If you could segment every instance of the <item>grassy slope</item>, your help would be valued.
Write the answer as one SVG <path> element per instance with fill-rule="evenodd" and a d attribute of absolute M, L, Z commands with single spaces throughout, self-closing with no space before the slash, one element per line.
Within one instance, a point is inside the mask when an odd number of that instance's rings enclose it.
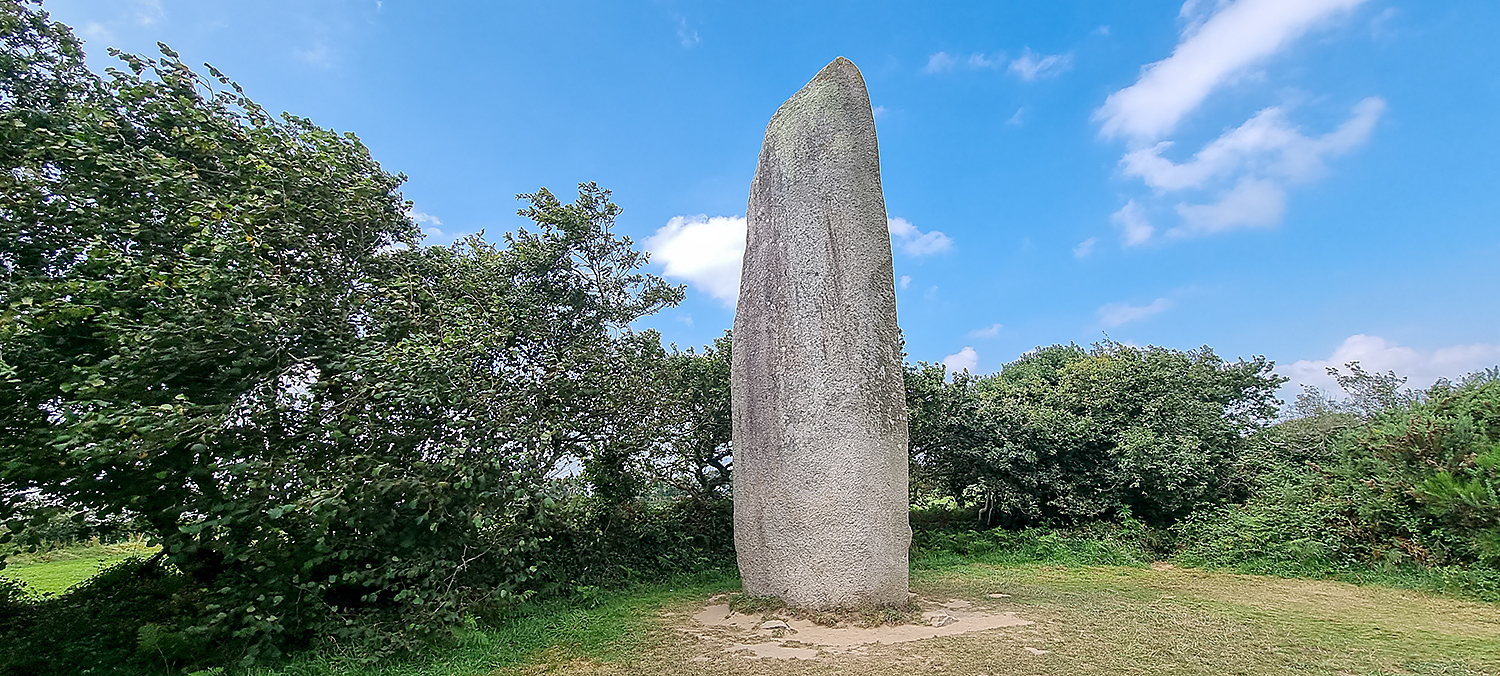
<path fill-rule="evenodd" d="M 80 582 L 87 580 L 103 568 L 112 565 L 132 556 L 147 556 L 155 552 L 154 548 L 147 547 L 143 541 L 135 540 L 129 542 L 106 545 L 81 545 L 43 552 L 15 555 L 8 558 L 6 567 L 0 571 L 0 576 L 22 581 L 39 593 L 48 594 L 59 593 Z"/>

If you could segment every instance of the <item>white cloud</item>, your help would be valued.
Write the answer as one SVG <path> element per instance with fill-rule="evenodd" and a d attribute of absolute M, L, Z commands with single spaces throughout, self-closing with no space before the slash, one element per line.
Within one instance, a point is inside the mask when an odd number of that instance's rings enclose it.
<path fill-rule="evenodd" d="M 1160 191 L 1168 191 L 1202 187 L 1213 179 L 1244 171 L 1292 182 L 1306 182 L 1320 177 L 1325 171 L 1325 159 L 1346 153 L 1367 141 L 1386 106 L 1384 99 L 1370 96 L 1354 107 L 1352 116 L 1337 129 L 1319 137 L 1305 136 L 1287 120 L 1286 112 L 1281 107 L 1270 107 L 1262 110 L 1239 127 L 1227 132 L 1200 150 L 1188 161 L 1178 164 L 1161 156 L 1174 143 L 1167 141 L 1130 152 L 1120 160 L 1125 174 L 1140 177 L 1147 185 Z"/>
<path fill-rule="evenodd" d="M 1073 255 L 1077 258 L 1085 258 L 1091 255 L 1098 241 L 1098 237 L 1091 237 L 1077 244 L 1073 250 Z"/>
<path fill-rule="evenodd" d="M 972 68 L 997 68 L 1005 65 L 1005 58 L 1004 54 L 998 54 L 987 56 L 981 53 L 974 53 L 968 59 L 968 65 Z"/>
<path fill-rule="evenodd" d="M 1182 39 L 1168 58 L 1145 66 L 1135 84 L 1111 94 L 1094 115 L 1102 123 L 1102 134 L 1112 137 L 1125 136 L 1140 142 L 1153 141 L 1172 131 L 1182 118 L 1194 110 L 1216 89 L 1287 46 L 1310 29 L 1360 5 L 1367 0 L 1240 0 L 1220 6 L 1200 22 L 1190 18 Z M 1184 14 L 1197 14 L 1200 3 L 1192 0 L 1183 6 Z"/>
<path fill-rule="evenodd" d="M 970 332 L 967 336 L 977 338 L 995 338 L 1003 328 L 1003 325 L 998 322 L 987 327 L 976 329 Z"/>
<path fill-rule="evenodd" d="M 733 217 L 697 215 L 673 217 L 651 237 L 645 241 L 645 246 L 656 262 L 664 264 L 664 275 L 687 280 L 696 288 L 719 300 L 727 307 L 733 307 L 737 299 L 746 235 L 746 222 L 744 217 L 738 216 Z"/>
<path fill-rule="evenodd" d="M 1006 122 L 1006 126 L 1021 126 L 1024 122 L 1024 114 L 1026 111 L 1026 107 L 1019 107 L 1016 111 Z"/>
<path fill-rule="evenodd" d="M 956 58 L 944 52 L 940 51 L 931 55 L 923 72 L 932 73 L 943 72 L 952 69 L 957 62 Z"/>
<path fill-rule="evenodd" d="M 978 355 L 974 348 L 966 346 L 957 353 L 949 355 L 943 358 L 942 362 L 950 373 L 956 373 L 960 371 L 976 372 Z"/>
<path fill-rule="evenodd" d="M 921 257 L 950 250 L 953 244 L 952 239 L 942 232 L 935 230 L 924 232 L 905 219 L 897 217 L 888 217 L 888 227 L 891 237 L 902 252 L 912 257 Z"/>
<path fill-rule="evenodd" d="M 438 226 L 442 225 L 442 221 L 436 216 L 419 211 L 412 211 L 407 215 L 414 221 L 418 223 L 423 223 Z"/>
<path fill-rule="evenodd" d="M 702 41 L 696 29 L 691 28 L 686 18 L 678 16 L 678 20 L 677 35 L 682 46 L 686 48 L 690 48 L 697 45 Z"/>
<path fill-rule="evenodd" d="M 1327 359 L 1297 361 L 1280 369 L 1281 374 L 1292 379 L 1291 385 L 1309 385 L 1335 393 L 1339 391 L 1337 384 L 1325 371 L 1330 367 L 1342 369 L 1349 362 L 1358 361 L 1364 370 L 1376 373 L 1394 372 L 1408 378 L 1407 387 L 1426 388 L 1441 378 L 1455 379 L 1475 371 L 1500 365 L 1500 343 L 1478 343 L 1446 347 L 1427 352 L 1404 346 L 1378 336 L 1356 334 L 1346 338 Z"/>
<path fill-rule="evenodd" d="M 875 118 L 879 118 L 886 114 L 888 111 L 885 107 L 881 105 L 877 105 L 872 109 L 872 113 Z"/>
<path fill-rule="evenodd" d="M 77 30 L 77 35 L 84 40 L 87 41 L 109 44 L 114 42 L 115 38 L 114 34 L 105 26 L 98 22 L 88 22 Z"/>
<path fill-rule="evenodd" d="M 137 23 L 144 26 L 153 24 L 165 17 L 165 12 L 161 5 L 161 0 L 134 0 L 133 5 L 134 13 Z"/>
<path fill-rule="evenodd" d="M 1274 182 L 1263 179 L 1243 178 L 1231 189 L 1222 194 L 1218 201 L 1205 204 L 1178 204 L 1177 211 L 1184 221 L 1182 226 L 1173 229 L 1168 233 L 1173 236 L 1186 236 L 1210 234 L 1243 227 L 1270 227 L 1280 222 L 1286 210 L 1286 199 L 1285 190 Z"/>
<path fill-rule="evenodd" d="M 1148 305 L 1140 306 L 1135 306 L 1123 303 L 1113 303 L 1100 307 L 1097 312 L 1101 324 L 1107 327 L 1114 327 L 1155 316 L 1171 308 L 1173 304 L 1171 300 L 1164 298 L 1157 298 Z"/>
<path fill-rule="evenodd" d="M 1155 229 L 1146 216 L 1143 210 L 1134 200 L 1130 201 L 1111 216 L 1111 220 L 1121 231 L 1122 243 L 1126 246 L 1135 246 L 1149 241 Z"/>
<path fill-rule="evenodd" d="M 955 55 L 940 51 L 931 55 L 923 70 L 927 73 L 935 73 L 944 72 L 958 68 L 971 69 L 994 69 L 1003 67 L 1008 63 L 1003 53 L 988 54 L 980 53 L 974 53 L 967 56 Z"/>
<path fill-rule="evenodd" d="M 912 278 L 908 275 L 902 275 L 899 280 L 898 285 L 899 289 L 904 290 L 908 288 L 912 280 Z"/>
<path fill-rule="evenodd" d="M 327 68 L 333 65 L 333 52 L 326 43 L 320 40 L 306 48 L 293 49 L 293 54 L 300 59 L 312 65 L 323 68 Z"/>
<path fill-rule="evenodd" d="M 1038 79 L 1054 77 L 1069 69 L 1072 64 L 1072 54 L 1046 55 L 1035 54 L 1028 46 L 1020 56 L 1009 63 L 1009 70 L 1025 81 L 1034 81 Z"/>

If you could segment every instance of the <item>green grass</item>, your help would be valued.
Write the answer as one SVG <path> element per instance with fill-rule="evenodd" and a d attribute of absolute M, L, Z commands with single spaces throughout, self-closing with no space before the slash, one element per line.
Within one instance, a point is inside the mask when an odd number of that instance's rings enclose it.
<path fill-rule="evenodd" d="M 608 663 L 633 655 L 640 649 L 640 639 L 653 630 L 662 607 L 684 603 L 738 588 L 738 577 L 718 570 L 697 575 L 678 578 L 666 583 L 643 585 L 615 594 L 596 594 L 586 599 L 557 600 L 543 603 L 494 627 L 471 626 L 456 635 L 451 645 L 437 646 L 399 660 L 370 665 L 362 652 L 330 649 L 304 654 L 279 667 L 255 669 L 244 676 L 461 676 L 485 674 L 541 659 L 550 663 L 566 663 L 577 660 Z"/>
<path fill-rule="evenodd" d="M 449 642 L 398 659 L 370 660 L 368 653 L 331 646 L 301 654 L 280 665 L 255 669 L 244 676 L 504 676 L 508 674 L 734 674 L 738 676 L 807 676 L 930 673 L 997 676 L 1045 673 L 1092 674 L 1319 674 L 1329 676 L 1500 674 L 1500 605 L 1461 600 L 1401 587 L 1441 590 L 1440 574 L 1374 570 L 1350 581 L 1291 579 L 1158 565 L 1129 533 L 1111 535 L 1025 531 L 965 535 L 919 548 L 912 560 L 912 588 L 928 599 L 962 598 L 996 610 L 1013 611 L 1037 624 L 897 645 L 873 645 L 860 655 L 824 655 L 813 661 L 751 660 L 724 652 L 724 647 L 679 629 L 693 627 L 690 617 L 715 594 L 738 591 L 737 577 L 722 571 L 540 603 L 493 625 L 470 624 Z M 51 590 L 76 582 L 104 561 L 143 551 L 141 544 L 132 552 L 125 548 L 60 551 L 20 558 L 5 575 L 21 570 L 33 579 L 49 570 Z M 1043 648 L 1047 654 L 1021 652 L 1023 646 Z M 764 600 L 737 596 L 738 605 Z"/>
<path fill-rule="evenodd" d="M 90 578 L 104 568 L 134 556 L 149 556 L 157 550 L 147 546 L 143 540 L 132 540 L 127 542 L 107 545 L 95 543 L 85 544 L 32 553 L 16 554 L 6 558 L 7 566 L 0 572 L 1 576 L 21 581 L 37 592 L 44 594 L 58 594 L 77 584 Z"/>

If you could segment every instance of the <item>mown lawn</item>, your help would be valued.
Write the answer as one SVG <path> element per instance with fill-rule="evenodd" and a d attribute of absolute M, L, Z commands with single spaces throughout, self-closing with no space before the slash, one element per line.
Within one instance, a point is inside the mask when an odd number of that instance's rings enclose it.
<path fill-rule="evenodd" d="M 133 556 L 148 556 L 156 552 L 139 539 L 123 543 L 102 545 L 82 545 L 41 552 L 15 555 L 7 559 L 7 566 L 0 572 L 0 576 L 11 578 L 24 582 L 34 590 L 43 594 L 56 594 L 90 578 L 102 569 Z"/>
<path fill-rule="evenodd" d="M 974 676 L 1037 674 L 1325 674 L 1329 676 L 1500 674 L 1500 605 L 1381 585 L 1257 576 L 1160 565 L 1149 567 L 1106 547 L 1095 553 L 1083 550 L 1032 552 L 1013 547 L 974 558 L 943 554 L 915 559 L 911 588 L 926 599 L 962 599 L 993 612 L 1012 612 L 1034 624 L 891 645 L 873 644 L 848 652 L 824 651 L 811 660 L 752 659 L 724 640 L 705 636 L 690 618 L 716 594 L 736 590 L 739 581 L 730 573 L 713 572 L 580 600 L 544 602 L 496 627 L 470 627 L 449 644 L 398 660 L 371 663 L 366 653 L 329 651 L 299 655 L 283 665 L 253 670 L 250 676 L 505 676 L 511 674 L 698 674 L 746 676 L 947 674 Z M 2 574 L 24 580 L 40 591 L 60 592 L 110 562 L 151 552 L 139 542 L 120 546 L 76 548 L 17 558 Z M 1041 563 L 1026 558 L 1044 555 L 1052 560 Z"/>
<path fill-rule="evenodd" d="M 433 676 L 531 674 L 695 674 L 765 676 L 934 673 L 976 676 L 1035 674 L 1325 674 L 1332 676 L 1388 674 L 1500 674 L 1500 606 L 1380 586 L 1253 576 L 1170 567 L 1018 565 L 971 562 L 919 568 L 913 574 L 912 589 L 928 598 L 964 599 L 999 612 L 1014 612 L 1035 624 L 892 645 L 875 644 L 851 653 L 825 653 L 812 660 L 753 659 L 693 634 L 690 615 L 714 593 L 735 589 L 735 579 L 722 577 L 641 589 L 600 601 L 596 607 L 551 605 L 502 629 L 469 631 L 456 646 L 385 666 L 361 665 L 354 656 L 308 656 L 259 676 Z M 1010 597 L 995 600 L 988 595 L 1003 592 Z"/>

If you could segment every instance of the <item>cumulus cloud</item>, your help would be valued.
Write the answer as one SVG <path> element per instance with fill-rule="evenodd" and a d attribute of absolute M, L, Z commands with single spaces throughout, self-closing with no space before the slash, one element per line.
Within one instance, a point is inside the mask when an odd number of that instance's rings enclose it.
<path fill-rule="evenodd" d="M 1035 54 L 1028 46 L 1023 52 L 1021 56 L 1011 61 L 1009 65 L 1009 71 L 1026 81 L 1033 81 L 1057 76 L 1072 67 L 1072 54 L 1044 55 Z"/>
<path fill-rule="evenodd" d="M 1112 303 L 1100 307 L 1097 312 L 1100 323 L 1107 327 L 1116 327 L 1124 324 L 1149 318 L 1170 309 L 1173 305 L 1172 301 L 1166 298 L 1158 298 L 1146 305 L 1138 306 L 1122 303 Z"/>
<path fill-rule="evenodd" d="M 1326 171 L 1325 159 L 1346 153 L 1367 141 L 1386 106 L 1384 99 L 1370 96 L 1354 107 L 1352 116 L 1337 129 L 1322 136 L 1308 137 L 1288 121 L 1286 111 L 1280 107 L 1270 107 L 1262 110 L 1242 125 L 1227 132 L 1200 150 L 1188 161 L 1175 163 L 1161 155 L 1174 144 L 1170 140 L 1127 153 L 1121 160 L 1124 174 L 1141 178 L 1147 185 L 1160 191 L 1172 191 L 1202 187 L 1214 179 L 1241 172 L 1247 172 L 1291 182 L 1303 182 L 1318 178 Z"/>
<path fill-rule="evenodd" d="M 966 346 L 958 352 L 947 356 L 943 358 L 942 362 L 950 373 L 956 373 L 960 371 L 966 371 L 973 373 L 977 371 L 977 363 L 978 355 L 974 348 Z"/>
<path fill-rule="evenodd" d="M 663 265 L 665 276 L 683 280 L 729 307 L 733 307 L 737 301 L 746 237 L 746 219 L 741 216 L 709 216 L 700 214 L 674 217 L 643 243 L 654 261 Z M 921 257 L 951 250 L 952 239 L 940 231 L 922 231 L 905 219 L 894 217 L 887 219 L 894 249 L 912 257 Z M 901 276 L 900 288 L 905 289 L 910 283 L 910 276 Z"/>
<path fill-rule="evenodd" d="M 1155 229 L 1146 216 L 1143 210 L 1134 200 L 1130 201 L 1111 216 L 1111 220 L 1120 231 L 1122 244 L 1126 246 L 1134 246 L 1142 244 L 1150 240 Z M 1092 250 L 1091 244 L 1088 250 Z"/>
<path fill-rule="evenodd" d="M 1407 377 L 1407 387 L 1426 388 L 1441 378 L 1455 379 L 1472 372 L 1500 365 L 1500 343 L 1479 343 L 1449 346 L 1426 352 L 1402 345 L 1379 336 L 1356 334 L 1346 338 L 1327 359 L 1299 360 L 1278 370 L 1291 379 L 1291 385 L 1308 385 L 1332 392 L 1338 392 L 1337 382 L 1326 373 L 1329 367 L 1342 369 L 1347 363 L 1357 361 L 1367 371 L 1377 373 L 1393 371 L 1399 376 Z"/>
<path fill-rule="evenodd" d="M 1094 116 L 1102 122 L 1102 133 L 1111 137 L 1123 136 L 1140 141 L 1153 141 L 1171 132 L 1185 115 L 1193 111 L 1216 89 L 1277 53 L 1309 30 L 1356 7 L 1367 0 L 1243 0 L 1215 5 L 1213 13 L 1200 12 L 1203 3 L 1191 0 L 1182 8 L 1185 15 L 1190 15 L 1181 40 L 1170 57 L 1145 66 L 1135 84 L 1111 94 Z"/>
<path fill-rule="evenodd" d="M 935 230 L 924 232 L 905 219 L 897 217 L 888 217 L 888 228 L 894 245 L 905 254 L 914 257 L 922 257 L 950 250 L 953 244 L 952 239 L 942 232 Z"/>
<path fill-rule="evenodd" d="M 739 216 L 676 216 L 643 243 L 655 261 L 662 264 L 666 276 L 686 280 L 699 290 L 718 300 L 727 307 L 733 307 L 737 300 L 746 235 L 746 218 Z"/>
<path fill-rule="evenodd" d="M 969 332 L 968 336 L 976 338 L 995 338 L 1003 328 L 1003 325 L 998 322 L 987 327 L 980 328 Z"/>

